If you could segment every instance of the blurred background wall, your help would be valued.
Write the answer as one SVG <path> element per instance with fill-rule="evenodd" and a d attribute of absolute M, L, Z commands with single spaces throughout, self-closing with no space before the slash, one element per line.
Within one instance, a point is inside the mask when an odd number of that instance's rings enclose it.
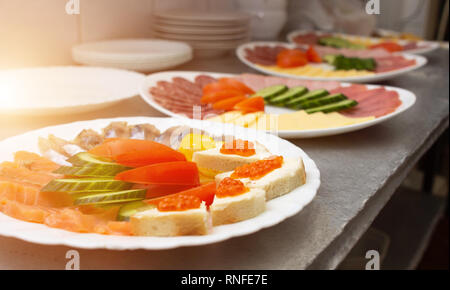
<path fill-rule="evenodd" d="M 364 6 L 367 1 L 363 0 L 244 0 L 102 0 L 80 0 L 80 14 L 70 15 L 66 13 L 66 4 L 71 0 L 0 0 L 0 68 L 10 68 L 32 66 L 62 65 L 73 64 L 70 51 L 72 45 L 82 42 L 112 38 L 151 37 L 151 26 L 150 22 L 152 11 L 174 8 L 182 8 L 200 10 L 235 10 L 242 6 L 242 2 L 250 3 L 256 7 L 266 6 L 275 1 L 287 1 L 287 20 L 283 30 L 285 31 L 299 27 L 309 19 L 315 19 L 320 12 L 315 7 L 322 5 L 326 6 L 324 11 L 331 8 L 345 16 L 347 8 L 356 5 Z M 432 39 L 436 37 L 436 33 L 445 0 L 395 0 L 380 0 L 381 14 L 374 17 L 374 24 L 382 28 L 410 32 L 425 38 Z M 341 16 L 341 20 L 346 17 Z"/>

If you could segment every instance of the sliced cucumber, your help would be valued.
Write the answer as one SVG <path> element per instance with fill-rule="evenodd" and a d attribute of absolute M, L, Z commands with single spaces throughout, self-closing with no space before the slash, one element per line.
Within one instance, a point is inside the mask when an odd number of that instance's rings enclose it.
<path fill-rule="evenodd" d="M 315 99 L 316 99 L 329 95 L 328 91 L 323 89 L 321 89 L 317 90 L 311 91 L 299 97 L 294 98 L 287 102 L 286 105 L 286 106 L 290 107 L 294 107 L 294 108 L 300 104 L 300 103 L 309 101 Z"/>
<path fill-rule="evenodd" d="M 132 184 L 116 180 L 109 178 L 84 178 L 80 179 L 55 179 L 49 182 L 41 191 L 44 192 L 63 192 L 76 193 L 106 191 L 117 191 L 126 190 L 131 188 Z"/>
<path fill-rule="evenodd" d="M 86 177 L 113 177 L 117 174 L 123 171 L 131 169 L 123 166 L 111 165 L 99 165 L 101 166 L 74 167 L 67 166 L 63 166 L 52 172 L 60 174 L 71 176 Z"/>
<path fill-rule="evenodd" d="M 151 209 L 156 207 L 155 205 L 151 205 L 141 201 L 135 201 L 137 202 L 132 202 L 125 204 L 121 206 L 118 213 L 117 220 L 122 221 L 128 221 L 132 215 L 145 210 Z"/>
<path fill-rule="evenodd" d="M 287 91 L 288 91 L 288 87 L 285 85 L 276 85 L 268 87 L 267 87 L 258 91 L 254 94 L 252 95 L 253 97 L 256 96 L 263 97 L 266 101 L 269 100 L 274 97 L 284 93 Z"/>
<path fill-rule="evenodd" d="M 92 166 L 107 165 L 111 166 L 115 165 L 117 166 L 118 164 L 107 158 L 96 156 L 87 152 L 81 152 L 71 157 L 67 160 L 70 163 L 75 166 Z"/>
<path fill-rule="evenodd" d="M 300 103 L 296 108 L 297 109 L 308 109 L 317 107 L 321 106 L 338 102 L 347 99 L 347 97 L 340 93 L 336 93 L 338 94 L 334 94 L 326 96 L 321 98 L 315 99 L 305 102 Z"/>
<path fill-rule="evenodd" d="M 343 110 L 343 109 L 347 109 L 356 106 L 358 103 L 354 100 L 347 99 L 339 102 L 326 105 L 309 109 L 304 110 L 309 114 L 320 112 L 326 113 Z"/>
<path fill-rule="evenodd" d="M 109 192 L 90 195 L 78 197 L 74 199 L 74 205 L 103 204 L 110 204 L 128 202 L 142 200 L 146 197 L 146 189 L 135 189 L 133 190 L 129 190 L 114 192 Z"/>
<path fill-rule="evenodd" d="M 272 98 L 269 101 L 270 104 L 276 104 L 274 105 L 282 104 L 294 98 L 299 97 L 307 93 L 308 89 L 304 87 L 294 87 L 292 88 L 291 88 L 286 92 L 282 94 Z"/>

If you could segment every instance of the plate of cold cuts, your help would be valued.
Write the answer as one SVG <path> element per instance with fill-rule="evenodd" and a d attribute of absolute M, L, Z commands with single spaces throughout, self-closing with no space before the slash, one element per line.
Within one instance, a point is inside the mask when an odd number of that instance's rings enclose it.
<path fill-rule="evenodd" d="M 359 83 L 376 82 L 392 78 L 420 68 L 427 63 L 427 59 L 421 56 L 399 52 L 393 53 L 380 48 L 370 50 L 366 49 L 342 49 L 329 46 L 307 45 L 300 45 L 291 43 L 262 41 L 246 43 L 238 47 L 236 52 L 239 59 L 244 63 L 254 69 L 263 73 L 278 76 L 309 80 L 329 80 Z"/>
<path fill-rule="evenodd" d="M 289 42 L 301 45 L 312 45 L 325 46 L 346 49 L 365 49 L 370 50 L 379 48 L 383 48 L 388 51 L 393 52 L 398 52 L 399 51 L 412 54 L 425 54 L 431 52 L 439 47 L 439 43 L 430 41 L 407 39 L 384 38 L 363 36 L 338 33 L 333 33 L 320 31 L 300 30 L 296 30 L 288 34 L 287 38 Z"/>
<path fill-rule="evenodd" d="M 166 115 L 179 118 L 200 119 L 216 122 L 225 123 L 275 134 L 283 138 L 307 138 L 334 135 L 358 130 L 372 126 L 391 118 L 407 110 L 415 103 L 416 97 L 412 92 L 399 88 L 387 86 L 343 83 L 336 81 L 320 81 L 249 74 L 229 74 L 186 71 L 173 71 L 152 74 L 147 77 L 140 87 L 141 96 L 145 102 Z"/>

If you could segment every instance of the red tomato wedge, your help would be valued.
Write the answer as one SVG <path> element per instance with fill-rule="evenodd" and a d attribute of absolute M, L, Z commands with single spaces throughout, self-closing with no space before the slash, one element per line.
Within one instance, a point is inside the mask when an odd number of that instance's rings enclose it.
<path fill-rule="evenodd" d="M 169 162 L 153 164 L 137 168 L 122 172 L 116 175 L 115 179 L 128 182 L 143 184 L 156 184 L 179 185 L 199 185 L 199 174 L 197 166 L 194 162 L 180 161 L 173 162 Z"/>
<path fill-rule="evenodd" d="M 285 68 L 297 67 L 306 65 L 308 62 L 307 54 L 297 49 L 285 49 L 280 52 L 277 56 L 277 66 Z"/>
<path fill-rule="evenodd" d="M 240 91 L 233 89 L 226 89 L 219 91 L 215 92 L 207 93 L 202 96 L 201 101 L 202 104 L 213 103 L 226 99 L 239 96 L 244 96 L 244 94 Z"/>
<path fill-rule="evenodd" d="M 227 85 L 223 83 L 221 83 L 217 81 L 218 82 L 213 82 L 208 84 L 204 86 L 202 90 L 204 95 L 212 93 L 217 92 L 224 90 L 230 89 L 231 88 Z"/>
<path fill-rule="evenodd" d="M 243 83 L 235 79 L 231 78 L 221 78 L 220 80 L 219 78 L 219 83 L 223 84 L 229 87 L 229 88 L 233 88 L 245 94 L 253 94 L 255 93 L 254 90 L 253 90 Z"/>
<path fill-rule="evenodd" d="M 234 97 L 219 101 L 214 103 L 213 105 L 213 109 L 218 110 L 224 110 L 226 111 L 233 110 L 234 106 L 238 103 L 246 99 L 246 97 L 244 96 L 236 96 L 238 97 Z"/>
<path fill-rule="evenodd" d="M 390 52 L 396 52 L 404 50 L 402 49 L 404 48 L 400 45 L 396 43 L 392 42 L 382 42 L 384 43 L 374 44 L 376 45 L 372 45 L 368 48 L 373 49 L 382 48 Z"/>
<path fill-rule="evenodd" d="M 263 98 L 261 97 L 253 97 L 242 101 L 236 104 L 233 108 L 235 110 L 241 111 L 244 113 L 249 113 L 261 111 L 265 111 L 264 110 L 265 103 Z"/>
<path fill-rule="evenodd" d="M 307 57 L 308 61 L 316 63 L 321 63 L 322 61 L 321 57 L 320 56 L 314 48 L 313 46 L 309 46 L 308 50 L 306 52 Z"/>
<path fill-rule="evenodd" d="M 89 151 L 90 153 L 98 156 L 110 158 L 120 164 L 131 167 L 139 167 L 157 163 L 175 161 L 186 161 L 185 155 L 165 145 L 152 141 L 146 140 L 124 139 L 117 139 L 115 138 L 95 147 Z"/>
<path fill-rule="evenodd" d="M 206 184 L 190 189 L 173 194 L 162 197 L 146 200 L 143 201 L 149 204 L 158 205 L 161 200 L 168 197 L 173 197 L 177 195 L 192 195 L 197 197 L 204 201 L 207 207 L 213 203 L 215 194 L 216 194 L 216 186 L 215 182 L 211 182 Z"/>

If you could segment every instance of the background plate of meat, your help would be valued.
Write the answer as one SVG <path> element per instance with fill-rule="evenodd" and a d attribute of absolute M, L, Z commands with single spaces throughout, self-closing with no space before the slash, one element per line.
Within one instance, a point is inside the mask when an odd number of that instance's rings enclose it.
<path fill-rule="evenodd" d="M 415 104 L 416 97 L 412 92 L 399 88 L 387 86 L 344 83 L 333 81 L 323 81 L 307 80 L 245 73 L 238 75 L 204 72 L 172 71 L 157 73 L 147 76 L 140 88 L 140 94 L 144 101 L 159 111 L 169 116 L 186 119 L 208 119 L 226 113 L 222 111 L 213 110 L 210 104 L 201 104 L 202 90 L 203 86 L 224 77 L 231 77 L 243 83 L 255 91 L 271 86 L 283 84 L 290 88 L 298 86 L 303 86 L 310 90 L 326 89 L 330 94 L 341 93 L 358 102 L 357 106 L 337 113 L 350 118 L 364 118 L 372 116 L 375 118 L 358 123 L 337 127 L 332 124 L 327 128 L 304 130 L 265 130 L 284 138 L 310 138 L 341 134 L 366 128 L 387 120 L 405 111 Z M 295 110 L 266 104 L 264 115 L 274 115 L 278 116 L 299 112 Z M 253 128 L 251 125 L 246 127 Z"/>
<path fill-rule="evenodd" d="M 309 45 L 300 45 L 289 43 L 262 41 L 260 42 L 252 42 L 244 44 L 238 47 L 236 51 L 237 56 L 243 63 L 256 70 L 263 73 L 277 76 L 294 78 L 308 80 L 336 81 L 360 83 L 376 82 L 393 78 L 417 69 L 423 66 L 427 63 L 427 58 L 420 56 L 411 54 L 399 53 L 390 53 L 382 49 L 369 50 L 339 49 L 331 47 L 319 46 L 313 46 L 322 59 L 329 55 L 343 55 L 346 57 L 366 59 L 371 58 L 376 61 L 376 67 L 374 71 L 357 70 L 336 70 L 330 65 L 326 63 L 309 63 L 303 67 L 295 68 L 299 72 L 292 72 L 291 69 L 282 69 L 277 66 L 277 55 L 284 49 L 295 49 L 306 50 Z"/>
<path fill-rule="evenodd" d="M 394 39 L 362 36 L 339 33 L 332 33 L 320 31 L 300 30 L 296 30 L 291 32 L 287 36 L 288 41 L 292 43 L 301 44 L 317 44 L 318 38 L 325 36 L 335 36 L 340 37 L 357 42 L 371 44 L 377 44 L 383 42 L 389 42 L 393 41 L 397 43 L 403 47 L 403 52 L 413 54 L 425 54 L 439 48 L 439 43 L 430 41 L 419 40 Z"/>

